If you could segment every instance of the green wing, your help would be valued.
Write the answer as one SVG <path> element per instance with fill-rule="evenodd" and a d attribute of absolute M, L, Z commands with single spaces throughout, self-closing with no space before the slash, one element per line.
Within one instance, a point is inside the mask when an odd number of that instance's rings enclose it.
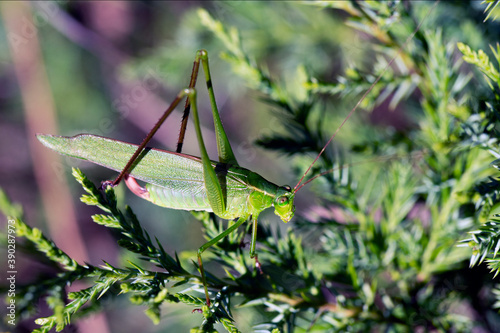
<path fill-rule="evenodd" d="M 89 134 L 82 134 L 71 137 L 38 134 L 37 137 L 39 141 L 47 147 L 52 149 L 62 154 L 88 161 L 120 172 L 124 167 L 137 148 L 137 145 Z M 203 173 L 203 167 L 200 158 L 189 155 L 176 153 L 157 149 L 146 148 L 139 157 L 130 173 L 133 177 L 152 184 L 165 187 L 172 187 L 172 181 L 187 181 L 191 183 L 199 183 L 200 189 L 204 188 Z M 217 162 L 212 162 L 214 166 Z"/>

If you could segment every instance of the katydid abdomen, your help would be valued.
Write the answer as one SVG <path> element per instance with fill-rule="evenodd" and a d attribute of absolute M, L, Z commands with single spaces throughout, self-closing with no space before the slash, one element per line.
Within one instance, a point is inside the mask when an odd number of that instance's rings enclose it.
<path fill-rule="evenodd" d="M 157 205 L 173 209 L 190 210 L 213 211 L 210 205 L 203 177 L 203 166 L 200 158 L 185 154 L 181 154 L 157 149 L 151 149 L 147 148 L 139 157 L 129 174 L 133 178 L 146 182 L 147 196 L 142 197 Z M 236 166 L 226 166 L 212 160 L 213 165 L 226 193 L 226 211 L 218 214 L 221 218 L 230 219 L 258 214 L 262 210 L 271 206 L 274 195 L 279 187 L 247 169 Z M 38 139 L 46 146 L 60 153 L 94 163 L 120 172 L 136 149 L 137 145 L 88 134 L 82 134 L 72 137 L 68 137 L 48 135 L 37 135 Z"/>

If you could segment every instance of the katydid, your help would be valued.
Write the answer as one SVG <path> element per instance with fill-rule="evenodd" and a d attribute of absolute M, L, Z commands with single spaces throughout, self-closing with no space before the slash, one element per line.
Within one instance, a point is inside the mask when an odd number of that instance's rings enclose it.
<path fill-rule="evenodd" d="M 198 253 L 199 268 L 205 291 L 207 305 L 211 305 L 201 256 L 204 251 L 232 232 L 250 218 L 252 222 L 252 236 L 249 255 L 256 260 L 256 265 L 260 269 L 256 251 L 257 223 L 259 214 L 265 209 L 274 206 L 275 212 L 284 222 L 288 222 L 294 215 L 295 207 L 293 203 L 295 191 L 288 186 L 278 186 L 266 180 L 256 173 L 239 166 L 237 162 L 219 116 L 212 87 L 207 54 L 205 50 L 200 50 L 197 54 L 194 63 L 190 87 L 181 91 L 140 146 L 89 134 L 67 137 L 37 134 L 37 138 L 46 146 L 62 154 L 86 160 L 120 172 L 119 176 L 112 182 L 104 182 L 103 186 L 109 185 L 115 186 L 124 178 L 127 185 L 132 192 L 156 205 L 176 209 L 209 211 L 224 219 L 238 219 L 235 223 L 219 235 L 200 247 Z M 145 148 L 147 144 L 163 122 L 185 96 L 187 98 L 184 120 L 191 107 L 201 158 L 189 155 L 156 149 Z M 202 137 L 197 107 L 195 85 L 200 63 L 202 63 L 206 78 L 215 126 L 217 144 L 219 155 L 219 162 L 210 160 Z M 139 185 L 136 179 L 146 182 L 145 188 Z M 179 139 L 178 145 L 179 151 L 183 139 Z M 185 128 L 185 122 L 182 123 L 181 134 Z"/>
<path fill-rule="evenodd" d="M 250 257 L 255 259 L 256 265 L 260 271 L 260 265 L 256 252 L 257 225 L 259 213 L 270 207 L 274 207 L 276 213 L 285 223 L 291 220 L 295 212 L 294 198 L 297 191 L 306 184 L 325 173 L 316 176 L 304 183 L 302 181 L 328 145 L 355 111 L 366 96 L 380 79 L 383 72 L 362 97 L 328 141 L 294 188 L 275 185 L 256 173 L 239 166 L 237 162 L 219 116 L 211 81 L 207 52 L 201 49 L 197 54 L 194 63 L 189 88 L 182 90 L 164 113 L 157 123 L 139 146 L 95 135 L 83 134 L 71 137 L 38 134 L 37 138 L 46 146 L 62 154 L 86 160 L 120 172 L 119 176 L 112 182 L 104 182 L 103 186 L 116 186 L 123 178 L 130 190 L 137 195 L 159 206 L 184 210 L 199 210 L 211 212 L 224 219 L 236 221 L 220 234 L 200 247 L 197 253 L 199 268 L 208 306 L 210 301 L 202 259 L 203 252 L 234 231 L 246 221 L 250 219 L 252 224 L 252 232 L 250 250 Z M 202 136 L 196 100 L 195 86 L 199 69 L 201 63 L 203 67 L 213 115 L 218 151 L 219 161 L 210 161 Z M 162 124 L 184 97 L 186 99 L 177 152 L 173 152 L 145 147 Z M 197 157 L 181 153 L 182 144 L 187 118 L 191 108 L 193 113 L 193 119 L 201 157 Z M 145 188 L 139 185 L 136 179 L 146 182 Z M 420 27 L 419 25 L 403 46 L 409 41 Z M 390 67 L 395 57 L 389 63 L 386 68 Z"/>

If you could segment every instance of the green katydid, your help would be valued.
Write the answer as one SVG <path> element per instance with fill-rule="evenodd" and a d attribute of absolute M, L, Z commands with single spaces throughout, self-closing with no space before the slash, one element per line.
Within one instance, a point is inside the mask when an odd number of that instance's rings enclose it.
<path fill-rule="evenodd" d="M 326 148 L 363 100 L 383 75 L 379 76 L 337 129 L 311 164 L 295 187 L 275 185 L 254 172 L 239 166 L 237 162 L 219 116 L 212 85 L 207 54 L 205 50 L 199 50 L 195 59 L 189 87 L 179 93 L 150 132 L 139 146 L 95 135 L 83 134 L 72 137 L 68 137 L 38 134 L 37 138 L 46 146 L 60 153 L 92 162 L 120 172 L 119 176 L 112 182 L 103 182 L 103 186 L 116 186 L 123 179 L 133 193 L 157 205 L 175 209 L 209 211 L 224 219 L 237 219 L 226 230 L 200 247 L 197 254 L 200 272 L 208 306 L 210 301 L 202 259 L 203 252 L 234 231 L 246 221 L 250 219 L 252 223 L 252 233 L 250 249 L 250 257 L 255 258 L 256 266 L 260 271 L 260 266 L 256 252 L 257 224 L 259 214 L 264 210 L 273 206 L 277 215 L 286 223 L 292 219 L 295 210 L 294 198 L 297 191 L 312 180 L 329 172 L 322 173 L 302 183 L 304 178 Z M 196 101 L 196 93 L 195 86 L 201 62 L 204 72 L 214 121 L 219 161 L 210 161 L 202 136 Z M 149 148 L 145 147 L 164 121 L 186 96 L 186 101 L 177 152 Z M 193 112 L 193 117 L 201 158 L 180 153 L 190 107 Z M 136 179 L 146 182 L 145 188 L 139 185 Z M 419 25 L 403 46 L 411 39 L 420 26 Z M 386 69 L 390 67 L 395 57 L 388 64 Z"/>
<path fill-rule="evenodd" d="M 181 91 L 145 139 L 139 146 L 98 136 L 86 134 L 68 137 L 38 134 L 37 138 L 46 146 L 62 154 L 86 160 L 120 172 L 119 176 L 112 182 L 104 182 L 103 187 L 108 185 L 115 186 L 123 179 L 133 193 L 157 205 L 174 209 L 211 211 L 223 219 L 238 219 L 235 223 L 219 235 L 202 246 L 198 250 L 198 260 L 208 306 L 210 302 L 201 255 L 204 251 L 235 230 L 250 218 L 253 224 L 250 256 L 256 260 L 256 266 L 261 269 L 255 252 L 258 215 L 266 208 L 274 206 L 275 212 L 284 222 L 288 222 L 293 216 L 295 209 L 293 202 L 295 191 L 288 186 L 278 186 L 266 180 L 256 173 L 239 166 L 237 162 L 219 116 L 212 87 L 207 54 L 205 50 L 200 50 L 197 54 L 194 63 L 190 87 Z M 185 114 L 192 108 L 196 133 L 202 158 L 163 150 L 146 148 L 147 144 L 168 116 L 185 96 L 186 98 Z M 196 101 L 196 92 L 194 88 L 201 61 L 203 66 L 215 124 L 217 145 L 219 154 L 219 162 L 210 161 L 202 136 Z M 135 179 L 146 181 L 146 187 L 141 187 Z M 186 125 L 184 120 L 180 131 L 182 136 Z M 182 137 L 178 141 L 178 151 L 182 145 Z"/>

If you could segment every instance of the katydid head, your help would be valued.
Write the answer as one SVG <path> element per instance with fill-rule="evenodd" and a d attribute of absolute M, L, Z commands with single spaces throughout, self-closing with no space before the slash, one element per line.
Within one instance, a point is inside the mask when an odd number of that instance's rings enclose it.
<path fill-rule="evenodd" d="M 295 209 L 294 201 L 295 191 L 290 188 L 292 187 L 285 185 L 287 186 L 282 186 L 277 189 L 276 195 L 273 202 L 273 206 L 275 207 L 275 214 L 279 216 L 285 223 L 289 222 L 294 215 Z"/>

